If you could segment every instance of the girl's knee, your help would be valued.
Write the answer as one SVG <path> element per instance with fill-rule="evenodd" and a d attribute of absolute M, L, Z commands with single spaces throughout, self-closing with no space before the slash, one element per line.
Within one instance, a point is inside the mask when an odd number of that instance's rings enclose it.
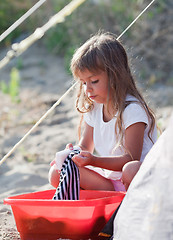
<path fill-rule="evenodd" d="M 49 171 L 48 177 L 49 181 L 49 182 L 53 187 L 57 188 L 59 183 L 59 174 L 54 167 L 55 166 L 52 166 Z"/>
<path fill-rule="evenodd" d="M 131 161 L 133 162 L 129 162 L 125 164 L 122 170 L 122 180 L 124 185 L 126 189 L 127 190 L 132 180 L 138 171 L 141 165 L 141 162 L 137 161 Z"/>

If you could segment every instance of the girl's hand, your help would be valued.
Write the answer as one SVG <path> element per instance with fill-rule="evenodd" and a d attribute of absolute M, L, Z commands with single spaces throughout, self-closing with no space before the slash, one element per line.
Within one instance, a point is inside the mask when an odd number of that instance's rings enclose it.
<path fill-rule="evenodd" d="M 55 158 L 52 162 L 51 160 L 50 166 L 52 166 L 56 163 Z"/>
<path fill-rule="evenodd" d="M 82 167 L 86 166 L 87 165 L 92 165 L 92 161 L 93 162 L 95 157 L 91 153 L 86 151 L 83 151 L 79 154 L 74 156 L 72 159 L 77 166 Z"/>
<path fill-rule="evenodd" d="M 66 145 L 66 149 L 74 150 L 73 149 L 73 145 L 74 144 L 70 143 Z"/>

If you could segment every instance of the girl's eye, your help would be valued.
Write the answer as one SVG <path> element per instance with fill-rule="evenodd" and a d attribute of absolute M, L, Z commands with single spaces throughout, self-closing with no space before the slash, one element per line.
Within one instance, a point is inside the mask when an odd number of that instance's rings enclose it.
<path fill-rule="evenodd" d="M 99 82 L 99 80 L 96 80 L 92 81 L 92 84 L 95 84 Z"/>

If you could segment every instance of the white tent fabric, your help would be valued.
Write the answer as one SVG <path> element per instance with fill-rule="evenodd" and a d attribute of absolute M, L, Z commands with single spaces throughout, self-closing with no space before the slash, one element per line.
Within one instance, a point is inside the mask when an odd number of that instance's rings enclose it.
<path fill-rule="evenodd" d="M 168 127 L 159 138 L 156 143 L 146 157 L 139 171 L 136 175 L 131 184 L 124 199 L 117 215 L 114 221 L 114 240 L 173 240 L 173 139 L 173 114 Z"/>

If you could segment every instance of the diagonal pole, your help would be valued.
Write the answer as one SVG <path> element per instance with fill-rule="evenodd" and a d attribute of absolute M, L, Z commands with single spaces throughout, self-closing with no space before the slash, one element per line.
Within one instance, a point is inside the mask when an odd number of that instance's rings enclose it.
<path fill-rule="evenodd" d="M 132 26 L 140 17 L 154 2 L 156 0 L 152 0 L 146 7 L 145 9 L 144 7 L 144 10 L 130 23 L 132 24 L 129 24 L 127 28 L 118 36 L 117 40 L 119 40 Z"/>
<path fill-rule="evenodd" d="M 48 22 L 41 27 L 36 29 L 31 35 L 23 40 L 19 43 L 16 43 L 12 45 L 12 49 L 8 51 L 6 55 L 0 62 L 0 69 L 7 65 L 9 61 L 15 57 L 20 55 L 24 52 L 34 43 L 38 40 L 42 38 L 46 32 L 47 31 L 54 26 L 59 23 L 63 22 L 65 19 L 65 17 L 69 16 L 75 9 L 79 7 L 82 3 L 86 1 L 87 0 L 72 0 L 69 4 L 64 7 L 63 9 L 53 16 L 52 16 Z"/>
<path fill-rule="evenodd" d="M 0 42 L 2 41 L 12 32 L 22 23 L 34 12 L 45 2 L 48 0 L 40 0 L 23 15 L 15 22 L 5 31 L 0 35 Z"/>

